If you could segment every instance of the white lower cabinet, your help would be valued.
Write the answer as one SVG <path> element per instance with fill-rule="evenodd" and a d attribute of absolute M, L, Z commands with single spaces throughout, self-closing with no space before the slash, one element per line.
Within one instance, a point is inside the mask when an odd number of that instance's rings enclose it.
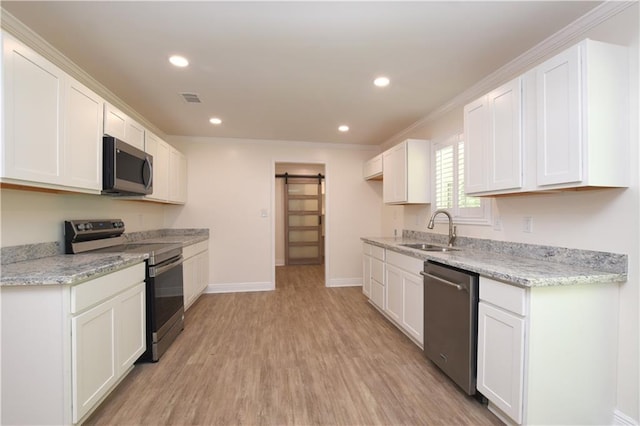
<path fill-rule="evenodd" d="M 185 311 L 195 302 L 205 289 L 209 283 L 209 263 L 208 240 L 188 246 L 183 249 L 183 258 L 184 256 L 183 269 L 184 302 Z"/>
<path fill-rule="evenodd" d="M 367 243 L 363 243 L 363 293 L 368 296 L 372 303 L 380 309 L 384 309 L 386 297 L 385 290 L 385 267 L 384 263 L 385 255 L 385 249 Z"/>
<path fill-rule="evenodd" d="M 618 287 L 614 284 L 589 284 L 522 288 L 480 276 L 480 300 L 478 312 L 478 331 L 477 388 L 489 401 L 489 409 L 509 423 L 524 424 L 612 424 L 616 390 L 616 343 Z"/>
<path fill-rule="evenodd" d="M 387 264 L 386 267 L 385 283 L 386 293 L 386 303 L 384 307 L 384 310 L 387 315 L 397 322 L 400 322 L 403 315 L 403 290 L 404 272 L 393 265 Z"/>
<path fill-rule="evenodd" d="M 73 416 L 74 422 L 83 417 L 106 393 L 115 383 L 117 379 L 116 370 L 116 350 L 115 346 L 116 334 L 116 316 L 114 303 L 103 303 L 76 317 L 72 318 L 72 354 L 73 366 L 72 370 L 73 384 Z"/>
<path fill-rule="evenodd" d="M 424 261 L 410 256 L 387 250 L 385 266 L 385 282 L 387 299 L 384 311 L 390 319 L 394 321 L 402 331 L 420 344 L 424 344 L 423 327 L 424 304 L 423 295 L 423 280 L 418 273 L 423 269 Z"/>
<path fill-rule="evenodd" d="M 1 424 L 80 424 L 133 367 L 134 362 L 146 349 L 145 328 L 145 263 L 135 265 L 74 286 L 53 285 L 1 287 L 2 334 Z"/>
<path fill-rule="evenodd" d="M 480 392 L 512 419 L 518 423 L 522 423 L 524 344 L 525 318 L 480 301 L 478 309 L 478 360 L 477 387 Z"/>
<path fill-rule="evenodd" d="M 370 298 L 371 296 L 371 262 L 370 249 L 371 245 L 363 242 L 363 256 L 362 261 L 363 273 L 363 277 L 362 290 L 364 295 Z"/>

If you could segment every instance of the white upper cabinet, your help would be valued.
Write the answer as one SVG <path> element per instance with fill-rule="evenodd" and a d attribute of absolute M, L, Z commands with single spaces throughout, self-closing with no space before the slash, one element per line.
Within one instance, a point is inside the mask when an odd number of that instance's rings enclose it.
<path fill-rule="evenodd" d="M 184 154 L 172 147 L 170 148 L 169 169 L 169 202 L 178 204 L 182 204 L 186 203 L 187 197 L 187 161 Z"/>
<path fill-rule="evenodd" d="M 629 145 L 627 117 L 628 101 L 628 72 L 626 48 L 587 39 L 544 62 L 523 75 L 464 107 L 465 143 L 465 193 L 473 195 L 490 195 L 584 187 L 628 187 L 629 173 Z"/>
<path fill-rule="evenodd" d="M 378 155 L 369 160 L 364 163 L 363 168 L 363 178 L 366 180 L 381 180 L 383 176 L 383 163 L 382 154 L 378 154 Z"/>
<path fill-rule="evenodd" d="M 537 185 L 543 189 L 592 186 L 613 187 L 627 187 L 629 178 L 628 155 L 629 151 L 626 120 L 628 106 L 627 63 L 626 48 L 590 40 L 585 40 L 536 67 L 537 107 Z"/>
<path fill-rule="evenodd" d="M 145 152 L 153 156 L 153 193 L 145 196 L 146 199 L 168 202 L 169 196 L 169 163 L 171 146 L 149 131 L 145 131 Z"/>
<path fill-rule="evenodd" d="M 182 204 L 186 203 L 187 193 L 187 164 L 186 157 L 179 151 L 149 131 L 145 129 L 145 151 L 153 156 L 153 193 L 144 197 L 146 200 L 158 201 L 168 203 Z"/>
<path fill-rule="evenodd" d="M 90 188 L 98 190 L 102 190 L 102 149 L 103 123 L 103 99 L 79 82 L 69 78 L 66 93 L 64 132 L 65 137 L 64 152 L 64 174 L 67 186 Z"/>
<path fill-rule="evenodd" d="M 101 188 L 101 145 L 103 100 L 98 96 L 7 33 L 2 33 L 3 52 L 2 67 L 4 131 L 2 146 L 1 177 L 4 182 L 37 187 L 56 188 L 86 192 L 98 192 Z"/>
<path fill-rule="evenodd" d="M 2 177 L 51 184 L 59 184 L 62 170 L 62 123 L 60 119 L 63 107 L 64 73 L 52 64 L 7 34 L 3 32 L 3 83 L 4 129 L 2 165 Z"/>
<path fill-rule="evenodd" d="M 469 194 L 480 194 L 486 191 L 496 191 L 521 188 L 522 184 L 522 82 L 520 76 L 479 99 L 465 106 L 464 110 L 465 136 L 465 191 Z"/>
<path fill-rule="evenodd" d="M 104 110 L 104 133 L 122 140 L 131 145 L 141 150 L 145 151 L 145 131 L 144 127 L 128 116 L 110 104 L 106 103 Z"/>
<path fill-rule="evenodd" d="M 382 153 L 384 171 L 383 188 L 383 201 L 388 204 L 425 204 L 430 202 L 429 165 L 430 152 L 428 140 L 408 139 Z"/>

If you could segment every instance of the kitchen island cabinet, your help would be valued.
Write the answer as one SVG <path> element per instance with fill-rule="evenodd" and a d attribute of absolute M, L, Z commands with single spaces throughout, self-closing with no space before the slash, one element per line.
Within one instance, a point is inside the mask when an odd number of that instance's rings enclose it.
<path fill-rule="evenodd" d="M 146 348 L 145 295 L 145 267 L 143 262 L 98 277 L 72 284 L 41 284 L 5 285 L 1 286 L 2 342 L 2 424 L 80 424 L 132 369 L 134 363 Z M 76 264 L 82 264 L 82 255 L 72 255 Z M 98 260 L 101 265 L 108 261 Z"/>

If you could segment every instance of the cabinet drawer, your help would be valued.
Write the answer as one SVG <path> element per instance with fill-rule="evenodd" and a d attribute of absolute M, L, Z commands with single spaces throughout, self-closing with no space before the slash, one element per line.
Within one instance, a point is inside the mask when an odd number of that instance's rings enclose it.
<path fill-rule="evenodd" d="M 183 257 L 185 260 L 196 255 L 197 254 L 206 250 L 208 250 L 208 245 L 209 241 L 207 240 L 184 247 L 183 248 Z"/>
<path fill-rule="evenodd" d="M 71 288 L 71 313 L 76 314 L 131 287 L 136 284 L 145 281 L 145 263 L 142 262 L 128 268 L 76 285 Z"/>
<path fill-rule="evenodd" d="M 393 251 L 387 250 L 386 257 L 386 262 L 415 275 L 419 275 L 420 271 L 422 271 L 424 267 L 424 261 L 420 259 L 414 258 L 410 256 L 404 255 Z"/>
<path fill-rule="evenodd" d="M 384 264 L 381 260 L 377 259 L 371 259 L 371 278 L 372 278 L 380 283 L 384 283 Z"/>
<path fill-rule="evenodd" d="M 379 259 L 383 261 L 385 260 L 385 249 L 381 247 L 371 245 L 371 256 L 377 259 Z"/>
<path fill-rule="evenodd" d="M 526 289 L 501 282 L 485 277 L 480 276 L 479 287 L 480 299 L 489 303 L 522 316 L 526 316 Z"/>

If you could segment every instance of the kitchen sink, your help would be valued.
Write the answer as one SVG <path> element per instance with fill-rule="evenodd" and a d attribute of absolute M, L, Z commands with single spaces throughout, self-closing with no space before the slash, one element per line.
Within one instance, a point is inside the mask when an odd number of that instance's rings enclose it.
<path fill-rule="evenodd" d="M 399 244 L 402 246 L 419 250 L 433 252 L 438 252 L 458 251 L 459 249 L 457 248 L 445 246 L 431 244 L 421 243 L 412 243 L 408 244 Z"/>

